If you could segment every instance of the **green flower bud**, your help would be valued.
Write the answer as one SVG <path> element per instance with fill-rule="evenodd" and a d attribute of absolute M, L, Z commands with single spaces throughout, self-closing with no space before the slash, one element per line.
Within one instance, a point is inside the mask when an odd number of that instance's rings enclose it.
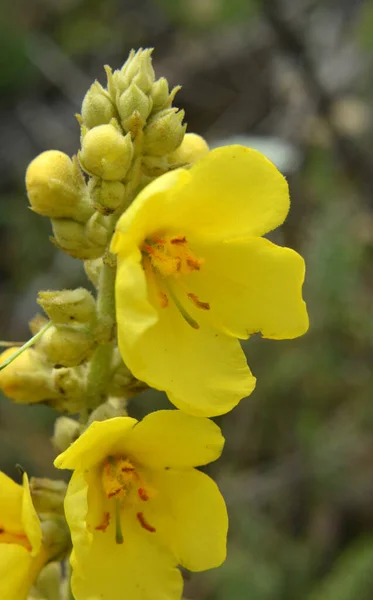
<path fill-rule="evenodd" d="M 60 560 L 66 556 L 71 549 L 71 537 L 65 518 L 59 515 L 52 515 L 54 514 L 45 515 L 41 514 L 39 516 L 41 520 L 41 526 L 43 538 L 43 545 L 47 552 L 50 561 L 55 560 Z"/>
<path fill-rule="evenodd" d="M 97 245 L 90 242 L 85 233 L 85 228 L 81 223 L 68 219 L 52 219 L 52 225 L 54 236 L 51 240 L 58 248 L 75 258 L 86 259 L 98 258 L 104 253 L 106 246 Z"/>
<path fill-rule="evenodd" d="M 106 246 L 108 243 L 112 235 L 112 228 L 110 228 L 108 221 L 108 217 L 96 212 L 88 221 L 85 227 L 85 231 L 86 235 L 90 242 L 100 246 Z"/>
<path fill-rule="evenodd" d="M 80 424 L 76 420 L 65 416 L 63 416 L 56 419 L 54 427 L 54 431 L 52 439 L 52 443 L 58 452 L 63 452 L 79 437 L 80 433 Z"/>
<path fill-rule="evenodd" d="M 56 595 L 60 588 L 62 576 L 62 570 L 60 562 L 49 562 L 41 571 L 37 579 L 35 586 L 31 592 L 31 596 L 28 596 L 28 600 L 52 600 L 61 597 Z"/>
<path fill-rule="evenodd" d="M 130 53 L 129 57 L 117 76 L 117 83 L 119 86 L 120 91 L 122 91 L 128 87 L 133 80 L 141 90 L 146 93 L 150 91 L 155 78 L 154 68 L 153 70 L 151 55 L 154 49 L 144 49 L 146 50 L 139 49 L 136 54 Z"/>
<path fill-rule="evenodd" d="M 81 112 L 84 123 L 89 129 L 100 125 L 109 123 L 111 119 L 116 116 L 116 111 L 108 93 L 96 80 L 86 94 L 83 100 Z"/>
<path fill-rule="evenodd" d="M 79 288 L 74 290 L 50 291 L 39 291 L 37 302 L 43 309 L 51 321 L 58 324 L 71 324 L 75 323 L 86 324 L 92 324 L 96 316 L 96 303 L 91 293 L 87 290 L 83 288 Z"/>
<path fill-rule="evenodd" d="M 137 86 L 135 82 L 132 82 L 126 90 L 120 96 L 117 103 L 122 125 L 125 131 L 131 131 L 131 119 L 136 111 L 136 117 L 142 127 L 145 123 L 151 111 L 152 105 L 152 100 Z"/>
<path fill-rule="evenodd" d="M 209 152 L 209 146 L 202 136 L 192 133 L 186 133 L 180 146 L 166 158 L 170 164 L 184 165 L 187 164 L 193 164 L 204 156 Z"/>
<path fill-rule="evenodd" d="M 64 507 L 63 507 L 67 486 L 65 482 L 60 480 L 52 480 L 45 478 L 40 478 L 32 477 L 30 480 L 30 491 L 34 506 L 38 513 L 45 513 L 64 514 Z"/>
<path fill-rule="evenodd" d="M 23 404 L 35 403 L 59 397 L 52 383 L 52 371 L 50 367 L 36 349 L 32 348 L 28 348 L 0 372 L 0 388 L 6 396 L 12 399 L 17 403 L 25 403 Z M 8 349 L 0 355 L 0 364 L 4 362 L 14 354 L 19 348 L 13 347 Z"/>
<path fill-rule="evenodd" d="M 42 352 L 51 363 L 67 367 L 73 367 L 79 365 L 91 355 L 94 349 L 95 341 L 92 334 L 86 330 L 61 325 L 57 326 L 51 326 L 42 337 L 38 347 L 38 351 Z"/>
<path fill-rule="evenodd" d="M 102 258 L 98 258 L 91 260 L 84 260 L 84 266 L 85 272 L 88 278 L 93 284 L 96 287 L 98 287 L 100 275 L 103 264 Z"/>
<path fill-rule="evenodd" d="M 84 137 L 82 144 L 82 149 L 79 155 L 80 162 L 83 168 L 88 174 L 92 174 L 106 180 L 119 181 L 124 179 L 127 173 L 131 163 L 133 155 L 133 146 L 130 133 L 124 137 L 112 123 L 105 125 L 101 125 L 90 130 Z"/>
<path fill-rule="evenodd" d="M 154 112 L 158 111 L 165 108 L 169 95 L 169 86 L 167 80 L 163 77 L 154 82 L 151 92 L 151 96 L 153 101 L 153 108 Z"/>
<path fill-rule="evenodd" d="M 82 222 L 86 221 L 93 212 L 88 196 L 84 179 L 77 162 L 71 160 L 65 153 L 54 150 L 50 150 L 42 153 L 33 160 L 28 167 L 26 174 L 26 187 L 32 210 L 41 215 L 53 218 L 61 218 L 70 217 Z"/>
<path fill-rule="evenodd" d="M 172 103 L 176 94 L 181 88 L 181 86 L 177 86 L 172 89 L 171 93 L 169 93 L 169 86 L 167 80 L 163 77 L 158 80 L 154 82 L 151 92 L 151 97 L 153 100 L 153 112 L 157 112 L 164 109 L 172 107 Z"/>
<path fill-rule="evenodd" d="M 167 172 L 170 168 L 167 158 L 165 156 L 159 157 L 161 156 L 143 156 L 142 159 L 142 171 L 144 175 L 154 178 L 159 176 Z"/>
<path fill-rule="evenodd" d="M 110 398 L 104 403 L 99 405 L 90 415 L 88 420 L 87 425 L 88 426 L 95 421 L 103 421 L 108 419 L 117 417 L 122 416 L 127 416 L 127 402 L 125 398 Z"/>
<path fill-rule="evenodd" d="M 144 153 L 149 155 L 164 156 L 174 151 L 182 142 L 186 129 L 186 125 L 181 125 L 185 114 L 183 110 L 178 112 L 176 108 L 171 108 L 162 111 L 156 114 L 149 120 L 144 132 Z"/>
<path fill-rule="evenodd" d="M 96 210 L 105 215 L 111 214 L 113 212 L 124 202 L 126 194 L 126 189 L 124 184 L 118 181 L 107 181 L 97 178 L 91 178 L 89 182 L 89 188 L 91 199 Z"/>
<path fill-rule="evenodd" d="M 66 412 L 70 414 L 75 414 L 81 412 L 85 402 L 86 364 L 85 362 L 83 364 L 73 368 L 63 367 L 58 366 L 58 368 L 53 369 L 52 376 L 54 385 L 60 396 L 52 402 L 48 403 L 60 412 Z"/>

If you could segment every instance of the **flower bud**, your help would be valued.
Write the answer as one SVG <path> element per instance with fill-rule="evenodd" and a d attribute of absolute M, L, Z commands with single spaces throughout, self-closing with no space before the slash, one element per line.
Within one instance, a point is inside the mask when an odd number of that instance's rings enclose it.
<path fill-rule="evenodd" d="M 178 112 L 176 108 L 171 108 L 162 111 L 156 114 L 149 120 L 144 132 L 144 153 L 149 155 L 162 156 L 166 155 L 174 151 L 182 142 L 186 129 L 186 125 L 181 125 L 185 114 L 183 110 Z"/>
<path fill-rule="evenodd" d="M 96 316 L 96 303 L 91 293 L 84 288 L 80 288 L 73 290 L 51 291 L 41 291 L 39 292 L 37 301 L 53 323 L 61 324 L 71 324 L 75 323 L 86 324 L 92 324 Z"/>
<path fill-rule="evenodd" d="M 96 288 L 98 287 L 100 275 L 103 264 L 102 258 L 98 258 L 91 260 L 84 260 L 84 266 L 85 272 L 88 278 L 93 284 Z"/>
<path fill-rule="evenodd" d="M 175 86 L 169 94 L 169 88 L 167 80 L 163 76 L 159 80 L 155 81 L 152 87 L 151 93 L 151 97 L 153 101 L 153 112 L 157 112 L 166 108 L 170 108 L 175 97 L 177 92 L 181 89 L 181 86 Z"/>
<path fill-rule="evenodd" d="M 81 112 L 84 123 L 89 129 L 100 125 L 109 123 L 111 119 L 116 116 L 116 111 L 108 93 L 96 80 L 86 94 L 83 100 Z"/>
<path fill-rule="evenodd" d="M 32 591 L 32 595 L 28 597 L 28 600 L 51 600 L 61 597 L 56 595 L 61 586 L 62 570 L 60 562 L 50 562 L 42 569 L 37 579 L 35 586 Z"/>
<path fill-rule="evenodd" d="M 151 96 L 153 101 L 153 110 L 158 111 L 165 108 L 168 100 L 169 94 L 169 86 L 167 80 L 163 77 L 154 82 L 151 92 Z"/>
<path fill-rule="evenodd" d="M 103 421 L 112 418 L 128 415 L 127 408 L 127 401 L 124 397 L 118 398 L 110 398 L 104 403 L 99 405 L 90 415 L 87 423 L 87 427 L 95 421 Z"/>
<path fill-rule="evenodd" d="M 209 152 L 209 147 L 204 138 L 194 133 L 186 133 L 180 146 L 172 153 L 167 157 L 169 164 L 193 164 L 204 156 Z"/>
<path fill-rule="evenodd" d="M 167 172 L 170 168 L 167 158 L 165 156 L 159 157 L 161 156 L 142 156 L 142 173 L 147 176 L 152 177 L 157 177 Z"/>
<path fill-rule="evenodd" d="M 39 353 L 33 348 L 28 348 L 0 372 L 0 388 L 6 396 L 18 403 L 35 403 L 58 397 L 58 394 L 54 388 L 51 376 L 52 372 L 50 368 L 43 360 Z M 0 365 L 8 359 L 20 348 L 13 347 L 8 349 L 0 355 Z"/>
<path fill-rule="evenodd" d="M 154 68 L 153 70 L 151 55 L 154 49 L 144 49 L 146 50 L 139 49 L 136 54 L 130 53 L 129 57 L 119 72 L 117 82 L 121 91 L 125 90 L 133 80 L 141 90 L 146 93 L 150 91 L 155 78 Z"/>
<path fill-rule="evenodd" d="M 52 439 L 52 443 L 58 452 L 63 452 L 79 437 L 80 433 L 80 425 L 77 421 L 73 419 L 68 417 L 63 416 L 56 419 L 54 427 L 54 431 Z"/>
<path fill-rule="evenodd" d="M 65 153 L 54 150 L 50 150 L 42 153 L 33 160 L 28 167 L 26 174 L 26 187 L 32 210 L 41 215 L 53 218 L 60 218 L 71 217 L 84 223 L 94 211 L 89 203 L 84 179 L 77 162 L 72 161 Z"/>
<path fill-rule="evenodd" d="M 65 519 L 63 516 L 50 514 L 45 516 L 43 514 L 39 515 L 41 521 L 41 526 L 43 538 L 43 545 L 49 557 L 49 561 L 56 560 L 60 560 L 66 556 L 71 549 L 71 536 Z"/>
<path fill-rule="evenodd" d="M 91 178 L 89 184 L 90 195 L 95 209 L 104 215 L 112 214 L 125 200 L 126 190 L 124 184 L 118 181 L 107 181 L 97 178 Z"/>
<path fill-rule="evenodd" d="M 101 246 L 93 243 L 87 238 L 84 225 L 75 221 L 68 219 L 52 219 L 52 225 L 54 236 L 51 240 L 58 248 L 75 258 L 86 259 L 98 258 L 104 253 L 106 245 Z"/>
<path fill-rule="evenodd" d="M 124 137 L 112 123 L 106 125 L 101 125 L 90 130 L 84 137 L 82 144 L 82 149 L 79 154 L 79 158 L 83 168 L 88 174 L 92 174 L 107 180 L 115 181 L 124 180 L 131 163 L 133 155 L 133 147 L 130 133 Z"/>
<path fill-rule="evenodd" d="M 37 349 L 42 353 L 54 364 L 61 365 L 65 367 L 73 367 L 79 365 L 90 356 L 93 351 L 95 343 L 92 334 L 85 330 L 69 327 L 65 325 L 51 326 L 42 337 Z"/>
<path fill-rule="evenodd" d="M 88 221 L 85 227 L 85 233 L 90 242 L 100 246 L 106 246 L 108 243 L 112 234 L 112 230 L 108 221 L 108 217 L 97 212 L 88 220 Z"/>
<path fill-rule="evenodd" d="M 130 131 L 131 118 L 135 112 L 137 113 L 136 117 L 142 127 L 145 123 L 151 111 L 152 105 L 152 100 L 132 81 L 128 88 L 120 96 L 117 103 L 119 114 L 121 118 L 121 122 L 123 127 L 126 131 Z"/>
<path fill-rule="evenodd" d="M 50 403 L 52 407 L 61 412 L 66 412 L 70 414 L 75 414 L 81 412 L 85 402 L 86 362 L 81 365 L 73 368 L 61 367 L 60 365 L 52 370 L 52 380 L 56 390 L 59 392 L 59 398 Z"/>
<path fill-rule="evenodd" d="M 59 480 L 52 480 L 45 478 L 40 478 L 32 477 L 30 480 L 30 491 L 33 503 L 37 513 L 45 513 L 64 514 L 64 509 L 63 505 L 67 487 L 66 482 Z"/>

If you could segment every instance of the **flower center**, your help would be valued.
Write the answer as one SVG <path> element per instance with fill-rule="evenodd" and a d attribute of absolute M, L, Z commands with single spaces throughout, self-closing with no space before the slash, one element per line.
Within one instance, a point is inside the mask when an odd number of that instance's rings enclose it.
<path fill-rule="evenodd" d="M 108 456 L 104 464 L 102 475 L 102 484 L 105 493 L 109 500 L 114 497 L 119 498 L 124 498 L 131 490 L 133 483 L 138 478 L 135 468 L 130 461 L 122 457 L 112 456 Z"/>
<path fill-rule="evenodd" d="M 190 274 L 195 271 L 200 271 L 204 261 L 193 253 L 189 246 L 186 236 L 182 235 L 170 236 L 154 237 L 150 239 L 146 239 L 141 248 L 144 258 L 143 265 L 148 278 L 154 279 L 155 275 L 158 300 L 161 308 L 167 308 L 170 298 L 186 322 L 194 329 L 199 329 L 199 325 L 184 306 L 179 297 L 180 287 L 182 293 L 193 303 L 196 308 L 203 310 L 210 310 L 210 304 L 199 299 L 197 295 L 187 290 L 182 280 L 181 276 Z M 174 289 L 174 282 L 177 283 L 178 291 Z"/>
<path fill-rule="evenodd" d="M 120 512 L 123 503 L 128 496 L 136 489 L 136 496 L 132 501 L 135 505 L 141 502 L 147 502 L 150 498 L 150 493 L 145 487 L 140 476 L 131 461 L 121 456 L 108 456 L 104 462 L 102 472 L 101 478 L 103 490 L 109 501 L 115 502 L 113 507 L 115 522 L 115 539 L 118 544 L 123 543 L 123 536 L 121 528 Z M 135 514 L 140 525 L 149 532 L 155 532 L 155 528 L 150 525 L 145 518 L 143 512 L 140 511 Z M 111 512 L 105 512 L 101 522 L 95 529 L 99 531 L 105 532 L 110 523 L 111 517 Z"/>
<path fill-rule="evenodd" d="M 199 271 L 203 263 L 202 259 L 196 257 L 190 249 L 186 237 L 182 235 L 174 236 L 155 237 L 150 240 L 146 239 L 141 249 L 143 253 L 149 257 L 152 267 L 164 277 L 175 275 L 184 275 L 195 271 Z"/>
<path fill-rule="evenodd" d="M 31 552 L 31 545 L 26 535 L 21 533 L 17 533 L 7 530 L 2 526 L 0 524 L 0 544 L 4 543 L 5 544 L 16 544 L 24 547 L 27 551 Z"/>

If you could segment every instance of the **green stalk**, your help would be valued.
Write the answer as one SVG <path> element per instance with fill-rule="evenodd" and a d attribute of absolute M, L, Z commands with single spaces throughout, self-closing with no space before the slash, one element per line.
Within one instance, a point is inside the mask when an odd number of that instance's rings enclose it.
<path fill-rule="evenodd" d="M 4 362 L 0 366 L 0 371 L 2 370 L 10 364 L 28 348 L 35 344 L 49 328 L 52 324 L 51 320 L 45 326 L 40 329 L 38 333 L 37 333 L 25 343 L 13 354 Z"/>
<path fill-rule="evenodd" d="M 98 326 L 107 330 L 107 340 L 99 345 L 94 352 L 91 358 L 88 370 L 87 385 L 87 407 L 90 411 L 94 409 L 100 404 L 106 401 L 107 389 L 110 377 L 112 357 L 114 348 L 114 331 L 116 319 L 115 318 L 115 285 L 116 267 L 111 264 L 111 260 L 103 263 L 103 265 L 100 276 L 97 300 L 97 316 Z"/>

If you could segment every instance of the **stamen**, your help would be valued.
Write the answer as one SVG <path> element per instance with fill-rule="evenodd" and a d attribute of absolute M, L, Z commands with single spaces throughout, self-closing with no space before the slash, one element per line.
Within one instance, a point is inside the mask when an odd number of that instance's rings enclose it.
<path fill-rule="evenodd" d="M 159 293 L 160 299 L 160 303 L 162 308 L 166 308 L 168 305 L 168 298 L 166 294 L 162 292 Z"/>
<path fill-rule="evenodd" d="M 173 292 L 169 285 L 165 281 L 164 283 L 170 296 L 174 302 L 177 308 L 186 322 L 193 328 L 195 329 L 199 329 L 199 325 L 187 312 L 183 306 L 182 306 L 177 297 Z"/>
<path fill-rule="evenodd" d="M 103 522 L 94 529 L 100 531 L 101 531 L 105 532 L 110 523 L 110 514 L 109 512 L 105 512 L 104 515 Z"/>
<path fill-rule="evenodd" d="M 144 488 L 138 488 L 138 494 L 141 500 L 145 501 L 149 500 L 149 496 L 148 494 Z"/>
<path fill-rule="evenodd" d="M 123 541 L 123 536 L 121 528 L 120 517 L 120 501 L 118 498 L 115 502 L 115 515 L 116 525 L 115 536 L 115 540 L 117 544 L 122 544 L 124 540 Z"/>
<path fill-rule="evenodd" d="M 199 271 L 202 263 L 203 261 L 199 259 L 188 257 L 187 256 L 186 262 L 190 269 Z"/>
<path fill-rule="evenodd" d="M 196 307 L 205 310 L 210 310 L 210 305 L 208 302 L 204 302 L 200 301 L 198 297 L 194 294 L 192 293 L 188 293 L 187 295 L 190 300 L 194 303 Z"/>
<path fill-rule="evenodd" d="M 185 244 L 187 241 L 185 236 L 179 236 L 170 240 L 170 243 L 173 244 Z"/>
<path fill-rule="evenodd" d="M 152 526 L 146 521 L 142 512 L 138 512 L 140 513 L 137 513 L 137 517 L 140 523 L 143 528 L 150 532 L 156 532 L 156 529 Z"/>

